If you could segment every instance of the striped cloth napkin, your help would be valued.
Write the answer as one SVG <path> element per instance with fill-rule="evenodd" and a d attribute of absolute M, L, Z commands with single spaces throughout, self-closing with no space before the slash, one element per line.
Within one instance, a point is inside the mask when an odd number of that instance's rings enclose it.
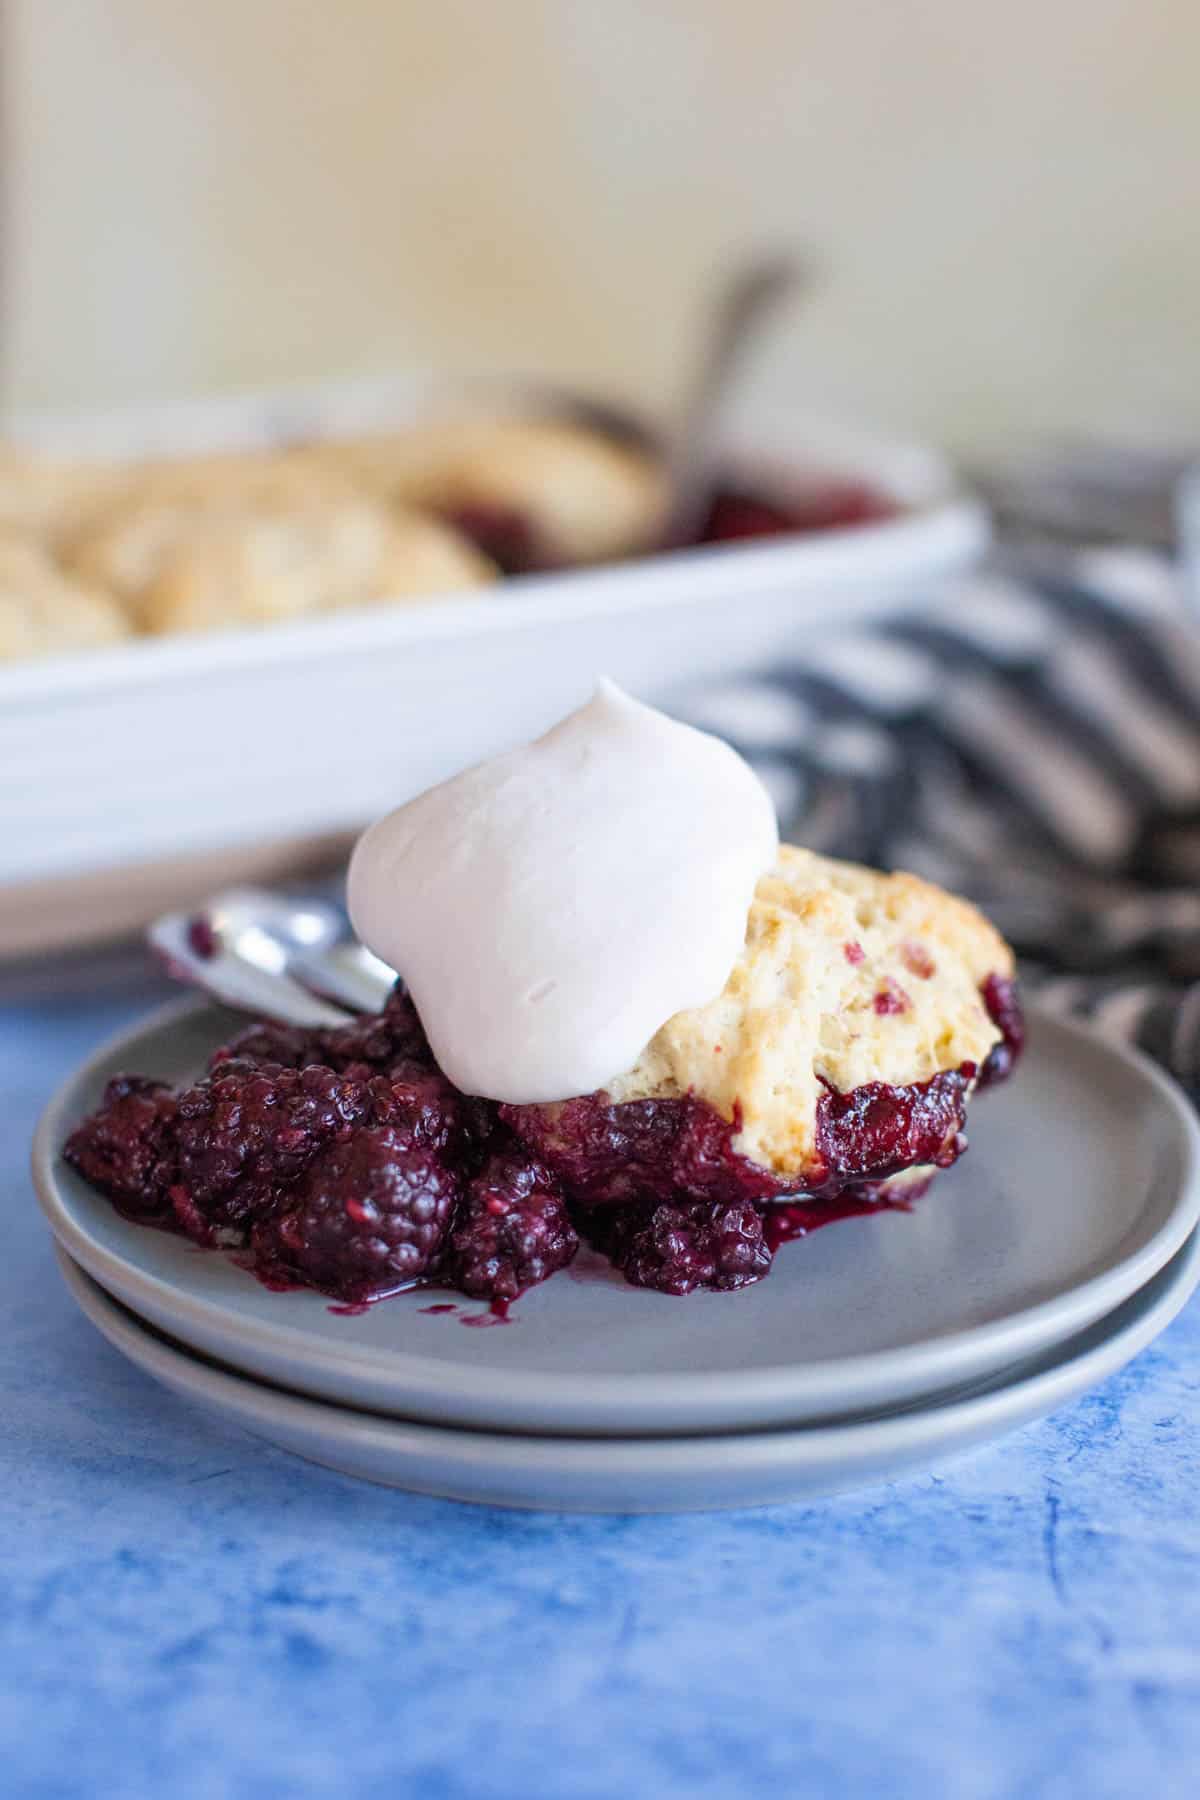
<path fill-rule="evenodd" d="M 1027 987 L 1052 1007 L 1091 1016 L 1102 1029 L 1139 1044 L 1200 1100 L 1200 634 L 1170 563 L 1140 550 L 1094 550 L 1072 554 L 1000 552 L 991 566 L 911 615 L 805 648 L 803 666 L 777 666 L 760 678 L 690 689 L 678 711 L 729 739 L 754 763 L 774 793 L 785 835 L 820 852 L 917 872 L 976 900 L 1017 948 Z"/>

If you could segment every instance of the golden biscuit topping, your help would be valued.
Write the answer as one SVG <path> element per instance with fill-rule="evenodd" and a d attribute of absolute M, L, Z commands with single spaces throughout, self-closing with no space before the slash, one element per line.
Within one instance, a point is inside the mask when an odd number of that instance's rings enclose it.
<path fill-rule="evenodd" d="M 886 875 L 783 845 L 776 868 L 759 882 L 749 917 L 744 950 L 720 995 L 708 1005 L 677 1014 L 661 1028 L 631 1070 L 608 1087 L 614 1101 L 681 1096 L 691 1091 L 730 1120 L 740 1106 L 742 1126 L 735 1147 L 756 1162 L 784 1176 L 801 1171 L 814 1152 L 817 1104 L 825 1084 L 842 1093 L 874 1082 L 906 1087 L 968 1062 L 980 1067 L 1000 1037 L 979 989 L 990 974 L 1011 975 L 1013 953 L 977 908 L 910 874 Z"/>

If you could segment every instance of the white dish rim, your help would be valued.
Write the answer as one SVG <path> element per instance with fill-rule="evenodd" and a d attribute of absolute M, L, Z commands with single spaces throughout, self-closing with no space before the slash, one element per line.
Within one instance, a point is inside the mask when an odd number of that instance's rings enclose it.
<path fill-rule="evenodd" d="M 499 586 L 466 596 L 376 605 L 263 627 L 130 640 L 68 655 L 30 659 L 0 667 L 0 707 L 15 708 L 94 697 L 98 687 L 118 691 L 182 681 L 191 684 L 227 670 L 243 675 L 265 665 L 318 662 L 334 654 L 351 659 L 411 645 L 532 628 L 551 629 L 588 617 L 620 617 L 653 609 L 683 609 L 728 592 L 732 559 L 736 559 L 738 589 L 747 597 L 778 590 L 784 578 L 816 590 L 850 580 L 855 586 L 971 559 L 986 546 L 991 530 L 982 504 L 965 496 L 934 503 L 870 525 L 779 538 L 704 546 L 587 569 L 510 577 Z"/>

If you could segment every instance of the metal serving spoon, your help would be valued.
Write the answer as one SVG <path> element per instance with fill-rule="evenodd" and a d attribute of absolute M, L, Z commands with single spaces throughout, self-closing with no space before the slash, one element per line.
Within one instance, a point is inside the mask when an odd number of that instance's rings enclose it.
<path fill-rule="evenodd" d="M 299 899 L 250 887 L 223 891 L 195 910 L 161 916 L 146 931 L 149 944 L 173 978 L 199 988 L 225 1005 L 255 1016 L 306 1027 L 344 1024 L 356 1014 L 380 1009 L 396 974 L 351 937 L 343 909 L 314 897 Z"/>
<path fill-rule="evenodd" d="M 786 297 L 811 285 L 815 273 L 811 261 L 802 255 L 777 252 L 759 255 L 735 267 L 722 283 L 703 338 L 701 352 L 682 407 L 665 449 L 669 503 L 665 537 L 668 546 L 694 542 L 711 503 L 714 479 L 714 427 L 733 382 L 767 316 Z"/>

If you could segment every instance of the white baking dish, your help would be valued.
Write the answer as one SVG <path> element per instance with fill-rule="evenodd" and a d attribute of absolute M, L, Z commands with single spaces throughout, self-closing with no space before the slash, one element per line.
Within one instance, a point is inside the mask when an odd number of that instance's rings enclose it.
<path fill-rule="evenodd" d="M 583 697 L 601 670 L 641 696 L 659 695 L 688 681 L 749 670 L 780 658 L 803 661 L 807 646 L 856 621 L 896 609 L 977 558 L 988 536 L 985 517 L 932 452 L 814 429 L 806 419 L 766 420 L 728 446 L 732 461 L 861 476 L 897 499 L 905 510 L 896 519 L 853 529 L 700 549 L 597 569 L 515 579 L 478 596 L 377 608 L 253 631 L 141 641 L 83 655 L 0 668 L 0 950 L 14 947 L 4 909 L 67 879 L 217 852 L 261 858 L 271 844 L 341 833 L 473 759 L 536 732 Z M 127 455 L 335 434 L 427 410 L 427 390 L 375 385 L 198 405 L 133 417 L 18 426 L 28 438 L 59 448 Z"/>

